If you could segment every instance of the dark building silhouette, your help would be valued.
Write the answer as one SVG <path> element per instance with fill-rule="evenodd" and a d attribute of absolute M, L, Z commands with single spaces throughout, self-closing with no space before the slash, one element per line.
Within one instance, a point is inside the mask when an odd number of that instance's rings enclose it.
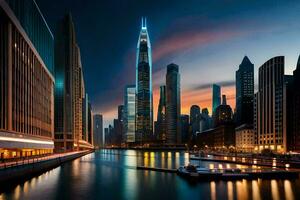
<path fill-rule="evenodd" d="M 226 97 L 227 96 L 223 95 L 222 104 L 217 107 L 213 116 L 213 121 L 214 127 L 219 127 L 217 126 L 228 124 L 233 122 L 233 115 L 231 107 L 226 103 Z"/>
<path fill-rule="evenodd" d="M 129 85 L 125 87 L 124 108 L 124 117 L 125 115 L 124 124 L 124 130 L 126 137 L 126 143 L 131 143 L 135 142 L 135 113 L 136 115 L 135 108 L 135 103 L 136 105 L 135 96 L 136 98 L 135 89 L 136 89 L 135 85 Z"/>
<path fill-rule="evenodd" d="M 53 98 L 54 92 L 54 76 L 53 65 L 54 38 L 35 1 L 31 0 L 1 0 L 0 3 L 0 131 L 0 159 L 4 159 L 31 156 L 53 152 L 54 145 L 53 141 L 54 129 L 54 110 L 53 106 L 54 102 Z"/>
<path fill-rule="evenodd" d="M 152 85 L 152 65 L 151 46 L 149 37 L 147 29 L 146 20 L 142 20 L 142 24 L 137 46 L 136 65 L 136 131 L 136 135 L 135 140 L 140 143 L 149 142 L 153 135 L 153 108 Z"/>
<path fill-rule="evenodd" d="M 182 143 L 188 143 L 190 138 L 189 135 L 190 124 L 189 119 L 189 115 L 181 115 L 181 129 Z"/>
<path fill-rule="evenodd" d="M 118 108 L 118 118 L 120 125 L 120 133 L 122 137 L 122 143 L 125 143 L 126 141 L 125 126 L 124 121 L 125 123 L 125 114 L 124 105 L 119 105 Z"/>
<path fill-rule="evenodd" d="M 235 117 L 236 123 L 238 126 L 242 124 L 253 124 L 253 108 L 254 86 L 254 65 L 252 64 L 247 56 L 245 56 L 242 62 L 239 66 L 239 68 L 236 72 L 236 110 Z"/>
<path fill-rule="evenodd" d="M 103 119 L 102 115 L 98 114 L 95 114 L 93 117 L 93 131 L 94 141 L 94 145 L 96 148 L 100 148 L 103 147 Z"/>
<path fill-rule="evenodd" d="M 193 136 L 196 136 L 196 133 L 199 132 L 200 132 L 200 126 L 201 114 L 200 107 L 197 105 L 192 105 L 190 109 L 190 123 Z"/>
<path fill-rule="evenodd" d="M 212 124 L 212 120 L 210 116 L 209 117 L 209 112 L 207 108 L 206 108 L 202 109 L 202 110 L 200 122 L 200 132 L 206 131 L 207 130 L 211 128 Z"/>
<path fill-rule="evenodd" d="M 179 66 L 175 64 L 170 64 L 167 66 L 166 85 L 166 123 L 167 121 L 166 139 L 167 143 L 172 144 L 179 144 L 181 143 L 181 139 L 180 116 L 181 110 L 180 105 L 181 107 L 180 98 L 180 81 Z"/>
<path fill-rule="evenodd" d="M 158 108 L 157 118 L 156 127 L 156 139 L 159 141 L 164 143 L 166 140 L 166 86 L 162 85 L 164 86 L 160 86 L 160 98 Z"/>
<path fill-rule="evenodd" d="M 289 131 L 287 132 L 290 134 L 288 138 L 289 139 L 288 144 L 288 150 L 291 151 L 300 152 L 300 92 L 299 88 L 300 84 L 300 56 L 299 56 L 296 68 L 293 73 L 293 80 L 292 87 L 288 94 L 288 96 L 292 96 L 292 104 L 291 106 L 289 101 L 288 103 L 291 115 L 290 113 L 290 118 L 286 120 L 289 123 L 288 126 Z"/>
<path fill-rule="evenodd" d="M 221 89 L 219 85 L 215 84 L 213 84 L 212 87 L 212 113 L 213 115 L 216 109 L 221 103 Z"/>

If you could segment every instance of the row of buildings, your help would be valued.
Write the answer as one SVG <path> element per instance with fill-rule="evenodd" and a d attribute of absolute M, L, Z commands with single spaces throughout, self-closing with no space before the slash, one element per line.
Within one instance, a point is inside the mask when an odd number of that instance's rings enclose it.
<path fill-rule="evenodd" d="M 53 35 L 38 6 L 34 0 L 0 0 L 0 106 L 0 159 L 32 156 L 52 153 L 94 148 L 93 143 L 93 117 L 91 105 L 85 90 L 80 51 L 76 38 L 75 30 L 71 15 L 67 15 L 58 21 Z"/>
<path fill-rule="evenodd" d="M 293 152 L 300 152 L 300 120 L 299 116 L 300 110 L 299 91 L 296 89 L 300 82 L 299 72 L 300 68 L 300 57 L 299 57 L 296 68 L 293 75 L 285 75 L 284 71 L 285 67 L 285 60 L 284 56 L 278 56 L 270 59 L 259 67 L 258 80 L 258 91 L 254 92 L 254 66 L 250 61 L 246 55 L 236 72 L 236 108 L 234 114 L 229 106 L 225 106 L 227 102 L 224 102 L 213 110 L 213 127 L 205 131 L 200 131 L 197 135 L 196 144 L 203 148 L 228 149 L 232 148 L 238 151 L 253 152 L 276 152 L 280 153 Z M 219 94 L 219 89 L 213 89 L 213 96 L 215 92 Z"/>
<path fill-rule="evenodd" d="M 202 109 L 197 105 L 191 105 L 190 115 L 181 115 L 180 106 L 180 82 L 179 67 L 175 64 L 167 65 L 166 84 L 160 87 L 160 96 L 157 115 L 157 121 L 153 122 L 152 70 L 151 46 L 145 20 L 142 19 L 142 24 L 137 46 L 136 65 L 136 84 L 125 87 L 124 104 L 118 107 L 118 118 L 105 131 L 106 145 L 126 146 L 131 145 L 139 146 L 152 145 L 176 145 L 185 144 L 191 146 L 195 145 L 205 148 L 230 148 L 241 151 L 272 151 L 277 152 L 300 151 L 299 114 L 299 96 L 297 88 L 299 84 L 299 60 L 294 75 L 284 75 L 284 57 L 280 56 L 272 58 L 266 62 L 259 68 L 258 91 L 254 91 L 254 65 L 245 55 L 236 73 L 236 107 L 234 111 L 226 102 L 226 96 L 221 94 L 221 87 L 216 84 L 212 84 L 212 114 L 210 115 L 207 108 Z"/>
<path fill-rule="evenodd" d="M 153 105 L 152 82 L 152 58 L 151 45 L 148 33 L 146 19 L 142 19 L 142 23 L 137 45 L 136 66 L 136 85 L 129 85 L 125 87 L 124 104 L 118 107 L 118 119 L 114 119 L 113 126 L 109 124 L 109 127 L 105 128 L 105 141 L 106 145 L 129 146 L 127 145 L 143 146 L 159 142 L 174 145 L 181 144 L 182 139 L 180 125 L 180 81 L 179 66 L 175 64 L 171 64 L 167 66 L 166 85 L 161 86 L 161 98 L 160 102 L 157 122 L 153 123 Z M 153 130 L 153 125 L 160 128 Z"/>

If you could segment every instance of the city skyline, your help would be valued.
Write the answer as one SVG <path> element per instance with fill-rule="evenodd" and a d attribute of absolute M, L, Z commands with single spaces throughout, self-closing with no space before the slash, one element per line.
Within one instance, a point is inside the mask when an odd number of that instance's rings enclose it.
<path fill-rule="evenodd" d="M 234 72 L 246 54 L 254 64 L 255 78 L 255 88 L 257 88 L 258 67 L 263 64 L 265 60 L 278 55 L 286 55 L 286 74 L 291 74 L 295 67 L 298 55 L 297 48 L 300 42 L 296 39 L 299 34 L 298 24 L 291 19 L 298 15 L 297 11 L 300 7 L 294 2 L 277 2 L 271 5 L 271 1 L 257 2 L 234 2 L 225 3 L 213 1 L 200 6 L 201 2 L 192 1 L 186 6 L 176 0 L 169 8 L 164 2 L 159 5 L 165 10 L 167 16 L 160 16 L 156 6 L 148 2 L 143 2 L 139 5 L 134 5 L 134 1 L 129 1 L 121 6 L 116 6 L 117 18 L 106 21 L 97 19 L 111 16 L 104 9 L 113 6 L 109 3 L 100 4 L 96 2 L 86 4 L 82 9 L 87 9 L 103 11 L 100 16 L 95 12 L 81 12 L 80 3 L 75 2 L 71 7 L 68 1 L 62 1 L 59 8 L 55 7 L 55 2 L 37 1 L 44 16 L 52 29 L 56 17 L 68 11 L 72 13 L 76 26 L 76 30 L 84 64 L 84 76 L 90 78 L 85 82 L 95 112 L 103 114 L 106 126 L 117 114 L 117 105 L 122 104 L 123 89 L 120 85 L 124 86 L 135 82 L 135 51 L 141 16 L 147 16 L 149 31 L 153 49 L 153 96 L 154 120 L 156 120 L 159 97 L 159 86 L 163 83 L 165 70 L 164 66 L 172 62 L 176 63 L 181 66 L 182 82 L 182 114 L 188 114 L 191 105 L 195 104 L 203 108 L 208 107 L 211 115 L 211 91 L 207 87 L 213 83 L 220 84 L 227 97 L 229 105 L 234 109 L 235 101 Z M 103 53 L 106 45 L 96 45 L 108 41 L 113 42 L 108 38 L 114 38 L 117 46 L 109 51 L 111 53 Z M 127 26 L 128 34 L 116 37 L 117 30 Z M 124 10 L 128 10 L 131 5 L 132 16 L 128 18 L 118 17 L 126 14 Z M 96 27 L 91 31 L 86 22 L 92 19 Z M 144 8 L 149 7 L 144 14 L 137 8 Z M 222 76 L 216 76 L 218 69 L 222 71 Z M 106 29 L 100 33 L 100 27 L 105 25 Z M 171 42 L 175 43 L 171 49 L 167 44 Z M 121 59 L 108 59 L 113 55 Z M 125 77 L 121 77 L 126 71 L 130 73 Z M 183 8 L 188 8 L 190 12 L 185 12 Z M 85 36 L 92 33 L 91 38 Z M 219 14 L 211 11 L 216 9 Z M 120 9 L 123 5 L 127 9 Z M 264 10 L 265 6 L 268 6 L 268 10 Z M 283 16 L 278 13 L 285 13 Z"/>

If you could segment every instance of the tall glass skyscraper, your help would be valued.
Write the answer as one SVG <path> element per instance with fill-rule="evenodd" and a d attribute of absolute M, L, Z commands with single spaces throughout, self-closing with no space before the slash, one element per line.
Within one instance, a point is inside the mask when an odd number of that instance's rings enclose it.
<path fill-rule="evenodd" d="M 181 125 L 180 121 L 181 111 L 180 90 L 180 81 L 179 66 L 175 64 L 170 64 L 167 66 L 166 85 L 166 112 L 167 132 L 166 130 L 167 136 L 167 143 L 172 144 L 180 144 L 182 140 L 181 133 Z"/>
<path fill-rule="evenodd" d="M 156 127 L 157 125 L 156 139 L 157 139 L 162 142 L 165 142 L 166 138 L 166 87 L 167 86 L 163 85 L 161 86 L 160 87 L 160 98 L 158 107 L 157 118 L 157 122 Z"/>
<path fill-rule="evenodd" d="M 152 138 L 153 120 L 153 108 L 152 85 L 152 65 L 151 46 L 149 37 L 147 29 L 146 19 L 142 19 L 141 31 L 139 36 L 137 45 L 136 66 L 136 131 L 136 142 L 143 143 L 148 141 Z"/>
<path fill-rule="evenodd" d="M 254 65 L 252 64 L 247 56 L 245 56 L 242 62 L 239 66 L 239 68 L 236 72 L 236 123 L 237 125 L 246 124 L 253 124 L 253 109 L 254 87 Z"/>
<path fill-rule="evenodd" d="M 221 90 L 219 85 L 215 84 L 213 84 L 212 89 L 212 100 L 213 98 L 212 107 L 212 113 L 213 115 L 216 109 L 221 103 Z"/>
<path fill-rule="evenodd" d="M 136 88 L 135 85 L 130 85 L 125 87 L 125 96 L 124 101 L 125 99 L 124 106 L 124 124 L 126 140 L 126 143 L 130 143 L 135 142 L 135 106 L 136 102 L 135 99 L 136 95 L 135 92 Z"/>

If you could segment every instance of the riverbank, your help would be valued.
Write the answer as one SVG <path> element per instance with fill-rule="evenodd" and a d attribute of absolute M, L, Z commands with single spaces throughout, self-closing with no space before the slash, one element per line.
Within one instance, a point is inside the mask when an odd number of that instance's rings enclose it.
<path fill-rule="evenodd" d="M 0 191 L 9 185 L 17 184 L 34 177 L 39 175 L 47 171 L 57 167 L 64 163 L 75 159 L 93 152 L 94 151 L 86 150 L 87 151 L 69 152 L 70 153 L 55 154 L 44 157 L 39 158 L 35 158 L 19 161 L 7 163 L 0 163 Z"/>

